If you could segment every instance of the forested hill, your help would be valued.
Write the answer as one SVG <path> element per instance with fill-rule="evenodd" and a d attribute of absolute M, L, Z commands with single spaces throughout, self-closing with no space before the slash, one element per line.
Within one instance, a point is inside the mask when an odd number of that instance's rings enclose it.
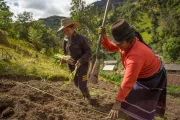
<path fill-rule="evenodd" d="M 54 15 L 55 16 L 50 16 L 46 18 L 40 18 L 39 20 L 43 22 L 47 27 L 53 29 L 55 31 L 57 30 L 60 24 L 61 19 L 66 18 L 62 16 L 58 16 Z M 104 8 L 106 6 L 106 2 L 108 1 L 105 0 L 101 0 L 97 1 L 91 4 L 94 6 L 92 7 L 96 9 L 97 8 Z M 126 0 L 110 0 L 110 5 L 111 9 L 113 5 L 115 7 L 117 8 L 120 4 L 124 4 L 128 1 Z M 136 0 L 129 0 L 132 2 L 138 1 Z"/>
<path fill-rule="evenodd" d="M 54 16 L 56 15 L 45 18 L 40 18 L 39 20 L 43 22 L 47 27 L 53 29 L 54 31 L 58 31 L 56 30 L 60 27 L 60 23 L 61 19 L 65 18 L 61 16 Z"/>
<path fill-rule="evenodd" d="M 108 1 L 105 0 L 100 0 L 93 3 L 93 4 L 95 8 L 101 8 L 106 6 L 106 2 Z M 113 6 L 118 7 L 118 5 L 122 4 L 128 1 L 126 0 L 110 0 L 111 8 Z M 130 2 L 134 2 L 138 0 L 129 0 Z"/>
<path fill-rule="evenodd" d="M 105 0 L 99 0 L 101 1 L 97 1 L 93 3 L 94 7 L 97 8 L 101 8 L 106 6 L 106 2 L 108 1 Z M 127 0 L 110 0 L 110 4 L 113 5 L 117 6 L 116 7 L 121 3 L 125 2 Z"/>

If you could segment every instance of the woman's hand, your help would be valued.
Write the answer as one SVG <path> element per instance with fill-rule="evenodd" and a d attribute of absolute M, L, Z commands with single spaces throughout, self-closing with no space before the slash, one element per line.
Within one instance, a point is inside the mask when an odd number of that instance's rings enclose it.
<path fill-rule="evenodd" d="M 99 33 L 100 34 L 102 35 L 102 39 L 104 39 L 106 36 L 106 29 L 103 27 L 101 27 Z"/>
<path fill-rule="evenodd" d="M 68 62 L 64 59 L 59 59 L 58 62 L 62 64 L 65 63 L 66 63 Z"/>
<path fill-rule="evenodd" d="M 111 119 L 115 119 L 119 117 L 119 111 L 121 107 L 121 102 L 120 101 L 116 101 L 113 106 L 109 114 L 109 115 Z"/>
<path fill-rule="evenodd" d="M 69 58 L 66 57 L 59 60 L 60 63 L 67 63 L 73 65 L 74 65 L 74 61 L 75 63 L 74 58 L 73 60 L 70 56 Z"/>
<path fill-rule="evenodd" d="M 75 65 L 78 69 L 81 65 L 80 61 L 78 60 Z"/>
<path fill-rule="evenodd" d="M 67 58 L 67 63 L 73 65 L 75 64 L 75 60 L 71 58 L 69 58 L 68 60 Z"/>

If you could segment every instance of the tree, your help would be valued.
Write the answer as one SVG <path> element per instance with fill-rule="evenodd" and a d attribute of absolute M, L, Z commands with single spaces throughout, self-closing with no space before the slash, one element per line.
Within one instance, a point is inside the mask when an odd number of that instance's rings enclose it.
<path fill-rule="evenodd" d="M 92 5 L 86 5 L 85 0 L 72 0 L 71 3 L 71 15 L 73 20 L 79 22 L 80 24 L 80 28 L 78 29 L 78 33 L 79 32 L 89 38 L 90 41 L 89 42 L 91 45 L 92 51 L 95 51 L 96 45 L 97 47 L 98 33 L 98 29 L 101 25 L 102 20 L 103 18 L 102 14 L 98 14 L 98 12 L 94 9 Z"/>
<path fill-rule="evenodd" d="M 95 9 L 94 11 L 91 5 L 86 6 L 86 2 L 82 0 L 72 0 L 71 2 L 71 6 L 72 4 L 70 11 L 71 9 L 71 13 L 72 19 L 80 23 L 81 24 L 81 28 L 80 31 L 84 34 L 88 36 L 90 36 L 88 35 L 92 33 L 95 34 L 96 32 L 97 27 L 96 29 L 97 16 L 95 15 L 97 15 Z"/>
<path fill-rule="evenodd" d="M 32 23 L 31 21 L 31 26 L 29 28 L 28 34 L 28 38 L 31 43 L 35 45 L 36 49 L 40 51 L 40 50 L 45 49 L 45 54 L 50 55 L 52 55 L 54 53 L 54 49 L 55 49 L 57 45 L 56 40 L 56 36 L 54 32 L 49 28 L 45 28 L 47 27 L 40 21 L 33 21 Z"/>
<path fill-rule="evenodd" d="M 22 39 L 28 40 L 28 30 L 30 26 L 31 21 L 32 23 L 33 18 L 33 14 L 30 12 L 28 12 L 24 11 L 24 12 L 17 15 L 17 21 L 20 22 L 20 28 L 22 28 L 18 30 L 21 30 L 19 32 L 21 40 Z"/>
<path fill-rule="evenodd" d="M 169 56 L 170 60 L 174 61 L 179 59 L 180 57 L 180 37 L 176 37 L 178 38 L 171 38 L 166 41 L 168 42 L 163 45 L 164 57 L 167 58 L 168 58 Z"/>
<path fill-rule="evenodd" d="M 28 38 L 31 43 L 34 44 L 37 49 L 40 50 L 44 47 L 45 47 L 45 45 L 42 41 L 42 39 L 41 41 L 43 34 L 43 30 L 44 32 L 46 28 L 45 25 L 38 21 L 34 21 L 36 22 L 32 22 L 30 28 L 29 26 L 28 34 Z"/>
<path fill-rule="evenodd" d="M 19 38 L 20 40 L 20 32 L 22 28 L 22 26 L 20 22 L 18 21 L 14 21 L 16 22 L 12 23 L 12 26 L 8 33 L 9 33 L 9 36 L 13 38 L 18 40 Z"/>
<path fill-rule="evenodd" d="M 0 0 L 0 29 L 7 31 L 10 27 L 11 26 L 12 18 L 11 18 L 13 14 L 13 13 L 9 11 L 9 8 L 4 1 L 5 0 Z"/>
<path fill-rule="evenodd" d="M 17 15 L 17 19 L 20 23 L 24 24 L 32 21 L 33 19 L 33 14 L 30 12 L 28 12 L 24 11 L 24 12 Z"/>
<path fill-rule="evenodd" d="M 48 55 L 52 55 L 54 52 L 54 48 L 56 47 L 56 43 L 55 40 L 56 36 L 52 30 L 53 29 L 48 28 L 50 29 L 48 29 L 43 32 L 42 41 L 45 45 L 46 54 Z"/>

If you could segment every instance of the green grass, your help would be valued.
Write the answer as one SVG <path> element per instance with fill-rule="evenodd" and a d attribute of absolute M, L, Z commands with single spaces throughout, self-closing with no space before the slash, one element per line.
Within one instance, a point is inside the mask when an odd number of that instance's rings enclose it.
<path fill-rule="evenodd" d="M 6 50 L 10 55 L 14 56 L 15 59 L 11 59 L 9 58 L 5 59 L 1 59 L 0 64 L 0 74 L 1 76 L 6 75 L 11 76 L 25 76 L 38 78 L 45 79 L 50 79 L 59 78 L 68 79 L 69 74 L 67 68 L 68 67 L 61 67 L 55 64 L 53 59 L 50 57 L 48 57 L 36 51 L 33 45 L 25 41 L 21 40 L 16 40 L 10 39 L 9 42 L 10 43 L 9 47 L 2 45 L 0 45 L 0 48 L 2 48 Z"/>
<path fill-rule="evenodd" d="M 174 63 L 176 64 L 180 64 L 180 59 L 179 61 L 175 61 Z"/>
<path fill-rule="evenodd" d="M 26 40 L 20 40 L 8 39 L 9 45 L 9 47 L 14 49 L 16 52 L 27 55 L 28 56 L 29 55 L 33 56 L 31 55 L 36 55 L 36 53 L 38 53 L 35 48 L 33 44 L 30 43 L 25 41 Z"/>
<path fill-rule="evenodd" d="M 177 87 L 173 86 L 168 86 L 167 89 L 167 93 L 171 95 L 176 97 L 180 97 L 180 86 L 175 86 Z"/>
<path fill-rule="evenodd" d="M 99 74 L 102 78 L 104 81 L 106 81 L 114 83 L 116 85 L 122 84 L 121 83 L 122 79 L 122 75 L 121 77 L 120 73 L 116 73 L 115 71 L 103 71 L 101 70 Z M 103 78 L 104 78 L 105 79 L 103 79 Z"/>
<path fill-rule="evenodd" d="M 155 120 L 166 120 L 163 118 L 159 117 L 155 117 Z"/>
<path fill-rule="evenodd" d="M 17 53 L 15 49 L 12 49 L 6 46 L 2 45 L 0 45 L 0 49 L 1 47 L 0 52 L 0 57 L 2 58 L 3 57 L 2 54 L 2 48 L 4 52 L 4 49 L 6 51 L 12 56 L 19 58 L 22 56 L 21 54 Z"/>
<path fill-rule="evenodd" d="M 68 73 L 67 71 L 62 69 L 62 67 L 59 67 L 53 64 L 53 61 L 46 58 L 45 60 L 41 59 L 23 58 L 21 59 L 16 60 L 12 60 L 4 59 L 6 60 L 1 60 L 0 65 L 0 75 L 5 75 L 22 76 L 28 76 L 38 78 L 45 79 L 62 78 L 68 78 Z"/>

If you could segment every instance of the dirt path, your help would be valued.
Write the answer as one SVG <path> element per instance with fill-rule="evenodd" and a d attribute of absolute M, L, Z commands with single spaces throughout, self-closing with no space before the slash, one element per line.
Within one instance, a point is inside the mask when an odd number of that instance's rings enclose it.
<path fill-rule="evenodd" d="M 99 82 L 98 85 L 90 85 L 90 90 L 93 97 L 97 98 L 100 104 L 99 106 L 93 107 L 85 100 L 83 98 L 81 94 L 77 88 L 72 84 L 68 85 L 60 91 L 60 87 L 65 81 L 42 81 L 36 80 L 20 81 L 9 79 L 1 79 L 0 82 L 0 120 L 105 120 L 106 117 L 112 106 L 117 90 L 114 85 L 110 83 L 106 83 L 102 81 Z M 180 120 L 180 114 L 179 116 L 180 110 L 180 103 L 179 98 L 168 95 L 167 102 L 167 110 L 166 115 L 169 120 Z"/>

